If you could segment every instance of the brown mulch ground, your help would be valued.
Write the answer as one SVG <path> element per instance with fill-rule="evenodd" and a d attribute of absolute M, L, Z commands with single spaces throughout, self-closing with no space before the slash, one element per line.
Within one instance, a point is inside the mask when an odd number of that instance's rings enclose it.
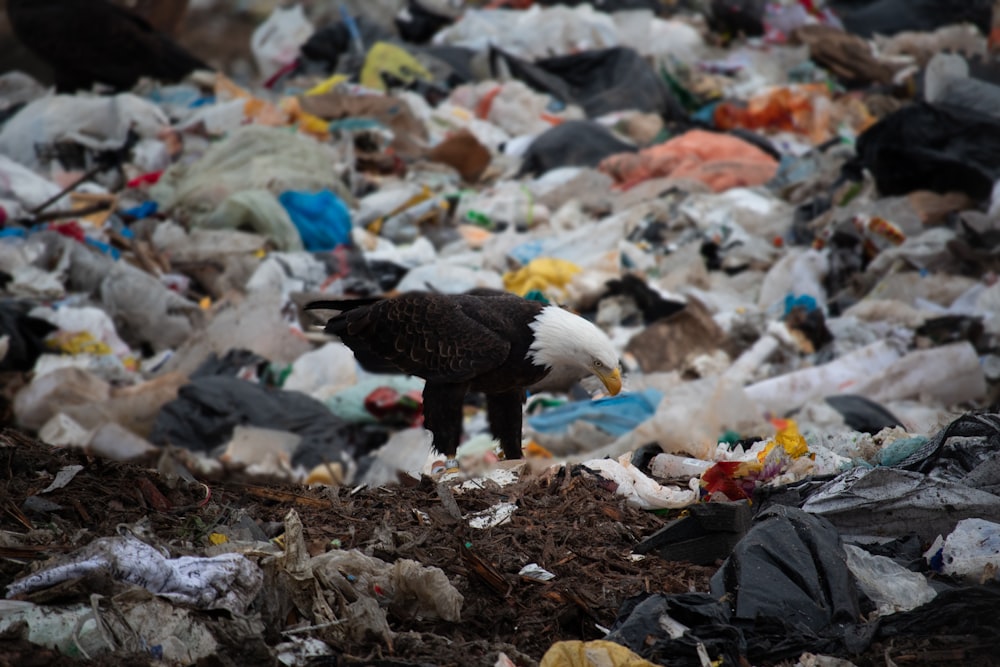
<path fill-rule="evenodd" d="M 46 558 L 75 550 L 99 537 L 117 534 L 118 526 L 141 523 L 176 555 L 200 553 L 212 532 L 249 521 L 267 537 L 281 534 L 285 515 L 294 507 L 301 519 L 309 552 L 315 554 L 334 548 L 355 548 L 388 561 L 406 557 L 443 569 L 465 598 L 461 623 L 425 622 L 389 617 L 396 636 L 392 649 L 372 643 L 332 645 L 339 655 L 310 662 L 310 666 L 373 665 L 383 666 L 444 665 L 493 666 L 500 650 L 522 665 L 533 665 L 556 640 L 601 638 L 625 598 L 639 593 L 705 591 L 715 568 L 649 558 L 631 561 L 631 548 L 671 518 L 631 508 L 592 478 L 566 475 L 456 494 L 441 490 L 428 480 L 413 484 L 360 490 L 308 489 L 300 486 L 234 480 L 232 476 L 203 485 L 181 482 L 171 485 L 154 468 L 111 462 L 74 450 L 52 448 L 13 431 L 0 431 L 0 591 Z M 996 652 L 965 637 L 902 637 L 885 644 L 877 643 L 851 661 L 860 667 L 875 667 L 890 664 L 925 667 L 943 664 L 1000 665 Z M 198 664 L 203 667 L 274 664 L 267 645 L 281 640 L 281 627 L 269 627 L 262 638 L 235 640 L 217 655 Z M 69 666 L 80 662 L 14 637 L 0 636 L 0 667 Z M 488 508 L 501 500 L 519 507 L 508 524 L 476 531 L 454 517 Z M 85 466 L 67 487 L 39 496 L 64 465 Z M 520 579 L 518 570 L 534 561 L 557 576 L 545 584 Z M 89 664 L 137 667 L 150 663 L 144 655 L 104 656 Z M 38 506 L 38 498 L 57 506 Z"/>
<path fill-rule="evenodd" d="M 152 533 L 178 553 L 195 553 L 207 544 L 208 534 L 247 515 L 269 536 L 280 533 L 283 518 L 293 506 L 303 522 L 308 549 L 314 554 L 332 548 L 356 548 L 388 561 L 406 557 L 443 569 L 465 598 L 462 622 L 455 624 L 393 620 L 393 630 L 403 633 L 393 647 L 406 664 L 493 665 L 498 650 L 506 649 L 508 655 L 537 660 L 553 642 L 564 639 L 594 639 L 604 636 L 598 626 L 610 627 L 622 600 L 637 593 L 705 591 L 714 568 L 651 558 L 630 561 L 631 547 L 664 524 L 667 518 L 632 508 L 590 477 L 560 475 L 546 482 L 532 481 L 453 494 L 442 492 L 427 479 L 417 485 L 358 490 L 312 490 L 292 485 L 227 482 L 210 483 L 211 496 L 206 503 L 205 487 L 182 482 L 171 489 L 155 470 L 93 458 L 77 450 L 52 448 L 12 431 L 0 433 L 0 530 L 30 535 L 36 543 L 0 547 L 0 589 L 28 572 L 33 561 L 77 549 L 98 537 L 116 534 L 116 526 L 148 519 Z M 504 500 L 519 506 L 508 524 L 484 530 L 472 529 L 456 518 L 452 499 L 462 515 L 480 511 Z M 61 467 L 77 464 L 85 467 L 67 487 L 40 496 L 60 509 L 25 509 L 25 501 L 47 487 Z M 392 657 L 386 647 L 344 644 L 342 665 Z M 518 570 L 533 561 L 557 576 L 545 584 L 520 579 Z M 0 641 L 0 657 L 17 646 Z"/>

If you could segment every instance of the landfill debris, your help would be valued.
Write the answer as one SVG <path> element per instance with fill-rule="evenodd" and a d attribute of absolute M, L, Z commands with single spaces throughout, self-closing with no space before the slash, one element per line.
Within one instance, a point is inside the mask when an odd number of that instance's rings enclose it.
<path fill-rule="evenodd" d="M 537 563 L 529 563 L 518 572 L 519 575 L 533 581 L 547 582 L 555 578 L 554 574 L 537 565 Z"/>
<path fill-rule="evenodd" d="M 13 596 L 0 604 L 0 655 L 13 665 L 80 659 L 166 663 L 488 665 L 587 664 L 760 665 L 991 664 L 996 655 L 996 527 L 1000 522 L 1000 190 L 997 183 L 1000 14 L 993 0 L 865 0 L 553 3 L 546 0 L 318 2 L 90 2 L 85 20 L 79 1 L 7 2 L 0 28 L 0 481 L 0 584 Z"/>
<path fill-rule="evenodd" d="M 64 562 L 16 581 L 7 587 L 7 598 L 22 595 L 80 577 L 107 575 L 127 583 L 139 585 L 164 598 L 202 609 L 225 609 L 235 614 L 242 614 L 253 600 L 263 582 L 261 571 L 240 554 L 224 554 L 210 558 L 184 557 L 169 559 L 157 550 L 131 535 L 118 538 L 103 538 L 96 540 Z"/>
<path fill-rule="evenodd" d="M 925 555 L 933 568 L 945 574 L 962 577 L 977 583 L 984 583 L 996 578 L 1000 548 L 998 544 L 998 530 L 1000 524 L 976 518 L 960 520 L 952 532 L 943 539 L 939 535 Z"/>

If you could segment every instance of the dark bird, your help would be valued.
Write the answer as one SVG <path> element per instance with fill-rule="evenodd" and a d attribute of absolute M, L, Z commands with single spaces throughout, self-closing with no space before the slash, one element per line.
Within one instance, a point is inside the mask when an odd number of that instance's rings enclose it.
<path fill-rule="evenodd" d="M 7 0 L 7 12 L 14 34 L 27 48 L 53 68 L 57 88 L 61 93 L 91 88 L 95 82 L 106 84 L 118 90 L 129 90 L 144 76 L 167 82 L 176 82 L 196 69 L 209 69 L 201 60 L 189 53 L 163 33 L 157 31 L 141 17 L 104 0 Z"/>
<path fill-rule="evenodd" d="M 508 459 L 521 458 L 522 408 L 527 388 L 545 378 L 553 369 L 574 371 L 579 379 L 593 373 L 613 396 L 622 389 L 617 353 L 607 336 L 592 323 L 557 306 L 530 301 L 511 294 L 444 294 L 425 292 L 410 292 L 390 298 L 311 302 L 305 309 L 327 309 L 343 311 L 328 321 L 324 331 L 339 337 L 354 353 L 359 363 L 369 371 L 405 373 L 426 379 L 423 394 L 425 427 L 433 433 L 433 446 L 448 458 L 447 468 L 457 469 L 456 452 L 461 439 L 464 396 L 471 391 L 485 393 L 489 427 Z"/>

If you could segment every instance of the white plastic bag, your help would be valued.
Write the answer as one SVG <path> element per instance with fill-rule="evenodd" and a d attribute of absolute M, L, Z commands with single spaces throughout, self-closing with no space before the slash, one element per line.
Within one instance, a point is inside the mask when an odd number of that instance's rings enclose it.
<path fill-rule="evenodd" d="M 313 33 L 314 27 L 306 17 L 301 5 L 297 4 L 289 8 L 277 7 L 267 20 L 254 31 L 251 40 L 251 46 L 254 57 L 263 79 L 268 79 L 284 67 L 295 61 L 298 55 L 299 48 Z"/>
<path fill-rule="evenodd" d="M 977 518 L 969 518 L 960 521 L 946 538 L 938 537 L 924 556 L 933 566 L 936 558 L 940 553 L 940 571 L 945 574 L 967 578 L 978 583 L 991 580 L 1000 580 L 1000 524 Z"/>
<path fill-rule="evenodd" d="M 877 606 L 876 613 L 881 616 L 913 609 L 929 602 L 935 597 L 936 593 L 923 575 L 906 569 L 889 558 L 873 555 L 858 546 L 844 545 L 848 566 L 864 593 Z"/>
<path fill-rule="evenodd" d="M 0 133 L 0 153 L 29 168 L 37 168 L 41 165 L 36 148 L 62 142 L 72 142 L 96 151 L 114 150 L 124 146 L 130 131 L 136 132 L 140 138 L 154 138 L 169 126 L 169 119 L 156 105 L 135 95 L 125 93 L 109 97 L 92 97 L 65 95 L 44 97 L 28 104 L 6 123 Z"/>
<path fill-rule="evenodd" d="M 603 478 L 616 483 L 616 494 L 625 498 L 629 504 L 644 509 L 682 508 L 697 502 L 699 495 L 697 489 L 698 482 L 695 478 L 691 482 L 692 488 L 684 489 L 678 487 L 661 485 L 631 464 L 631 454 L 625 454 L 617 460 L 609 459 L 586 460 L 582 465 L 598 473 Z"/>
<path fill-rule="evenodd" d="M 293 363 L 291 372 L 283 385 L 284 390 L 303 392 L 319 400 L 326 400 L 341 390 L 355 385 L 357 381 L 356 362 L 352 351 L 341 342 L 331 342 L 320 348 L 304 354 Z"/>
<path fill-rule="evenodd" d="M 25 213 L 24 209 L 31 209 L 40 205 L 60 192 L 60 188 L 54 183 L 36 174 L 29 169 L 8 158 L 0 149 L 0 200 L 4 200 L 4 207 L 9 218 L 18 217 Z M 52 208 L 57 210 L 63 208 L 69 200 L 68 196 L 58 201 Z"/>

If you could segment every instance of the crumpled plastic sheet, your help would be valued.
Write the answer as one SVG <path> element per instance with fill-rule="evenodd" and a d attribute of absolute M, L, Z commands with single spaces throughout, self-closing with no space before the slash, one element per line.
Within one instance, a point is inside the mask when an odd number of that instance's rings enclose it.
<path fill-rule="evenodd" d="M 112 96 L 86 96 L 60 95 L 43 97 L 28 104 L 4 125 L 0 134 L 0 152 L 12 158 L 22 165 L 35 168 L 40 166 L 38 147 L 68 142 L 78 144 L 95 151 L 115 150 L 125 144 L 130 131 L 135 132 L 141 137 L 152 138 L 169 126 L 169 120 L 164 112 L 153 103 L 129 92 Z"/>
<path fill-rule="evenodd" d="M 805 511 L 826 518 L 845 535 L 896 536 L 915 531 L 926 543 L 939 535 L 950 533 L 961 519 L 976 517 L 1000 523 L 1000 496 L 952 482 L 909 471 L 879 467 L 871 469 L 856 468 L 842 474 L 822 487 L 808 498 L 802 507 Z"/>
<path fill-rule="evenodd" d="M 423 618 L 439 618 L 455 622 L 460 620 L 463 597 L 449 582 L 446 574 L 438 568 L 424 566 L 410 559 L 401 559 L 391 564 L 355 551 L 336 550 L 314 557 L 310 562 L 310 567 L 319 580 L 331 588 L 351 589 L 353 595 L 379 588 L 396 604 L 406 606 L 417 616 Z"/>
<path fill-rule="evenodd" d="M 196 227 L 213 220 L 216 227 L 222 223 L 215 216 L 218 208 L 233 195 L 248 190 L 267 190 L 275 194 L 291 189 L 310 191 L 329 189 L 346 203 L 353 204 L 353 199 L 331 165 L 338 164 L 339 156 L 334 148 L 301 135 L 288 133 L 285 129 L 251 125 L 235 130 L 225 139 L 211 146 L 202 158 L 193 164 L 177 163 L 170 167 L 149 192 L 165 211 L 173 211 L 177 217 L 188 220 Z"/>
<path fill-rule="evenodd" d="M 616 494 L 625 498 L 631 505 L 644 509 L 661 509 L 685 507 L 697 501 L 700 494 L 693 488 L 683 489 L 678 487 L 660 484 L 646 475 L 631 463 L 631 454 L 626 454 L 617 459 L 598 459 L 586 461 L 581 466 L 616 484 Z M 691 483 L 695 488 L 698 482 L 696 477 Z"/>
<path fill-rule="evenodd" d="M 256 564 L 240 554 L 231 553 L 210 557 L 185 556 L 171 559 L 166 557 L 156 549 L 131 535 L 97 539 L 63 562 L 30 575 L 15 582 L 8 587 L 7 598 L 46 588 L 68 580 L 103 573 L 117 580 L 137 586 L 177 603 L 187 604 L 200 609 L 224 609 L 236 614 L 243 614 L 263 585 L 263 574 Z"/>
<path fill-rule="evenodd" d="M 877 614 L 883 616 L 902 611 L 908 611 L 932 600 L 937 594 L 923 575 L 909 570 L 887 557 L 872 554 L 855 545 L 844 545 L 848 565 L 860 588 L 875 605 Z"/>

